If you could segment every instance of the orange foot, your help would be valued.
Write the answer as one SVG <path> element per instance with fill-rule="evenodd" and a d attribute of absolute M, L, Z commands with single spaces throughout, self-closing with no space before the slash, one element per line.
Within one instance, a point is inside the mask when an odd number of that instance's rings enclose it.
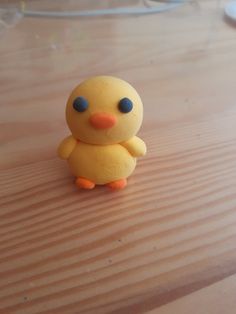
<path fill-rule="evenodd" d="M 116 190 L 120 190 L 124 188 L 124 186 L 125 188 L 127 184 L 127 180 L 125 179 L 120 179 L 122 180 L 118 180 L 107 184 L 107 185 L 110 189 L 115 191 Z"/>
<path fill-rule="evenodd" d="M 76 180 L 76 184 L 78 188 L 86 189 L 90 189 L 89 190 L 94 188 L 95 187 L 95 183 L 89 180 L 84 178 L 78 177 Z"/>

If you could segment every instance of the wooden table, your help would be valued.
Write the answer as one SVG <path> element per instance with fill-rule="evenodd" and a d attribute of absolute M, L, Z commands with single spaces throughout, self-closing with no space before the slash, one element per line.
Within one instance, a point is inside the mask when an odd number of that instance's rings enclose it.
<path fill-rule="evenodd" d="M 0 251 L 0 313 L 28 314 L 39 313 L 49 314 L 90 313 L 131 313 L 190 314 L 234 314 L 236 306 L 236 55 L 236 28 L 222 17 L 225 1 L 204 0 L 185 5 L 178 9 L 157 15 L 134 17 L 117 17 L 74 19 L 53 19 L 23 18 L 16 26 L 1 32 L 0 64 L 1 170 Z M 65 162 L 56 157 L 56 148 L 61 139 L 69 133 L 64 118 L 65 103 L 72 88 L 84 78 L 98 74 L 106 74 L 120 77 L 132 83 L 140 93 L 145 106 L 145 118 L 140 134 L 148 145 L 148 155 L 139 161 L 137 169 L 125 190 L 114 194 L 100 187 L 90 192 L 77 190 Z"/>

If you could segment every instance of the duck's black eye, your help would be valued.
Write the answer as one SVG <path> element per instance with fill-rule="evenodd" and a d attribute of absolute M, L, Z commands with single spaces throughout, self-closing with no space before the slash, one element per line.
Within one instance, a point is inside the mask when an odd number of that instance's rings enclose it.
<path fill-rule="evenodd" d="M 133 104 L 131 100 L 127 98 L 122 98 L 124 99 L 121 99 L 118 106 L 119 110 L 123 113 L 127 113 L 131 111 L 133 108 Z"/>
<path fill-rule="evenodd" d="M 88 107 L 88 101 L 83 97 L 78 97 L 74 100 L 73 104 L 73 108 L 77 111 L 80 112 L 84 112 Z"/>

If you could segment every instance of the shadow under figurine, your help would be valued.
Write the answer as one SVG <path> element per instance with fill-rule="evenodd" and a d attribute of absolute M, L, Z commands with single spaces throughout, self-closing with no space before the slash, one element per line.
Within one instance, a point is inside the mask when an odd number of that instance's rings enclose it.
<path fill-rule="evenodd" d="M 143 117 L 143 107 L 141 99 L 135 89 L 128 83 L 118 78 L 107 76 L 93 77 L 83 82 L 73 90 L 68 100 L 66 108 L 66 120 L 72 134 L 63 140 L 58 149 L 58 154 L 62 159 L 66 159 L 73 174 L 76 178 L 76 184 L 79 188 L 88 189 L 92 189 L 97 185 L 105 185 L 114 190 L 118 190 L 124 188 L 127 184 L 127 178 L 131 175 L 135 168 L 136 164 L 136 157 L 145 155 L 146 151 L 146 145 L 141 139 L 135 136 L 141 126 Z"/>

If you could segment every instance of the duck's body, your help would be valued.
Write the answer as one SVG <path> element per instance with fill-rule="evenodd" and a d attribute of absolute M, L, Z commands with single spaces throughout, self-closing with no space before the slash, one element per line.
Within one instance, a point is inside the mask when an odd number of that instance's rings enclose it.
<path fill-rule="evenodd" d="M 68 160 L 69 166 L 72 172 L 76 177 L 80 177 L 85 178 L 93 182 L 97 185 L 103 185 L 119 180 L 129 177 L 135 168 L 136 162 L 136 158 L 130 155 L 130 154 L 126 148 L 119 144 L 107 145 L 94 145 L 88 144 L 81 142 L 77 142 L 75 147 Z"/>

